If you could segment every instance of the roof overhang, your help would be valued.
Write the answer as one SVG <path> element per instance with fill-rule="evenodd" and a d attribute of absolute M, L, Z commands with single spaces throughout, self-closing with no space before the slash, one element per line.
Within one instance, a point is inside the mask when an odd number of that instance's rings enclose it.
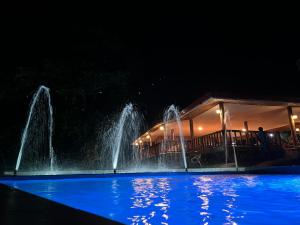
<path fill-rule="evenodd" d="M 280 101 L 271 100 L 267 100 L 247 99 L 243 99 L 215 97 L 209 97 L 203 100 L 203 98 L 194 102 L 192 104 L 181 111 L 181 118 L 184 119 L 191 119 L 196 116 L 212 108 L 222 102 L 225 103 L 235 104 L 248 105 L 253 105 L 274 106 L 284 106 L 286 107 L 291 106 L 296 107 L 300 107 L 300 100 L 286 101 L 278 100 Z"/>
<path fill-rule="evenodd" d="M 244 99 L 240 98 L 224 97 L 216 95 L 212 95 L 208 94 L 203 97 L 196 100 L 190 105 L 182 110 L 181 109 L 180 116 L 181 120 L 186 120 L 191 119 L 207 111 L 216 106 L 220 103 L 238 104 L 245 105 L 250 105 L 273 106 L 281 106 L 286 107 L 290 106 L 295 107 L 300 107 L 300 99 L 293 99 L 283 98 L 278 100 L 270 99 L 266 100 L 260 99 L 252 99 L 246 98 Z M 141 134 L 140 138 L 146 137 L 150 133 L 158 130 L 164 123 L 162 122 L 155 125 L 142 135 Z M 172 122 L 174 121 L 169 121 Z"/>

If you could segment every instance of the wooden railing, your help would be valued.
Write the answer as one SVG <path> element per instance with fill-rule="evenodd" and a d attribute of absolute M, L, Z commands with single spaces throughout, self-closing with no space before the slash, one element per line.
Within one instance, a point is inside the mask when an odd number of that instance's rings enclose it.
<path fill-rule="evenodd" d="M 194 138 L 193 140 L 187 140 L 186 142 L 186 146 L 187 152 L 190 152 L 209 151 L 212 149 L 216 149 L 222 147 L 224 147 L 224 132 L 220 131 L 203 136 Z"/>
<path fill-rule="evenodd" d="M 245 132 L 240 130 L 230 130 L 222 131 L 222 130 L 203 136 L 194 138 L 193 140 L 186 140 L 185 145 L 187 153 L 202 153 L 218 151 L 224 151 L 225 144 L 225 140 L 224 135 L 226 133 L 226 143 L 228 147 L 234 145 L 240 148 L 259 148 L 259 143 L 257 139 L 257 135 L 258 131 L 249 131 Z M 164 142 L 153 143 L 152 146 L 144 146 L 141 152 L 143 158 L 149 158 L 157 156 L 160 154 L 177 153 L 181 151 L 181 147 L 179 137 L 175 137 L 174 140 L 169 140 L 163 143 Z M 282 145 L 279 131 L 271 133 L 267 133 L 269 142 L 272 146 L 280 146 Z"/>
<path fill-rule="evenodd" d="M 179 136 L 178 138 L 174 138 L 174 140 L 160 141 L 162 142 L 153 143 L 152 146 L 148 145 L 143 147 L 143 149 L 141 149 L 143 159 L 144 158 L 149 158 L 157 156 L 160 154 L 175 153 L 177 153 L 181 151 L 181 145 L 179 140 Z M 186 146 L 186 143 L 185 144 Z"/>
<path fill-rule="evenodd" d="M 257 137 L 258 131 L 252 131 L 230 130 L 226 130 L 226 140 L 224 136 L 225 131 L 219 131 L 200 137 L 198 137 L 192 140 L 187 141 L 187 152 L 200 151 L 209 151 L 212 149 L 225 148 L 225 140 L 228 147 L 234 145 L 238 147 L 259 147 L 259 143 Z M 281 140 L 279 132 L 270 133 L 266 132 L 268 137 L 268 141 L 272 146 L 276 145 L 277 146 L 281 146 Z"/>

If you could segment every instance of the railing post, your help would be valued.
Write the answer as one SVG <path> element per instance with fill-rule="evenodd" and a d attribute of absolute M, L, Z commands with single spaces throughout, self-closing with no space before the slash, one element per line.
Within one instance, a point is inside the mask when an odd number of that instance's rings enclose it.
<path fill-rule="evenodd" d="M 190 133 L 190 137 L 192 141 L 194 138 L 194 130 L 193 123 L 193 119 L 189 119 Z"/>
<path fill-rule="evenodd" d="M 297 138 L 296 133 L 295 122 L 293 118 L 292 119 L 293 114 L 292 107 L 290 106 L 287 107 L 289 122 L 291 133 L 293 144 L 295 148 L 297 145 Z"/>
<path fill-rule="evenodd" d="M 224 140 L 224 144 L 225 156 L 225 161 L 227 165 L 228 162 L 228 155 L 227 140 L 226 125 L 225 120 L 225 116 L 224 103 L 222 102 L 219 103 L 220 117 L 221 123 L 221 127 L 224 137 L 223 136 Z"/>
<path fill-rule="evenodd" d="M 194 133 L 193 120 L 191 117 L 189 120 L 190 134 L 191 144 L 192 148 L 195 148 L 194 137 Z"/>
<path fill-rule="evenodd" d="M 276 134 L 277 132 L 278 144 L 281 148 L 282 146 L 281 137 L 280 132 L 277 131 Z"/>
<path fill-rule="evenodd" d="M 246 131 L 246 144 L 247 146 L 250 142 L 249 141 L 249 136 L 248 132 L 249 130 L 248 125 L 248 121 L 244 121 L 244 128 Z"/>
<path fill-rule="evenodd" d="M 221 125 L 221 129 L 224 130 L 226 129 L 225 116 L 224 104 L 225 103 L 221 102 L 219 104 L 220 115 Z"/>

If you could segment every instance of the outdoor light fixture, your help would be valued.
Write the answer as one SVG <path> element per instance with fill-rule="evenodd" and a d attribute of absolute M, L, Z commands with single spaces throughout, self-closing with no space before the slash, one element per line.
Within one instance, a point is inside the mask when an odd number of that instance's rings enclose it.
<path fill-rule="evenodd" d="M 142 143 L 142 140 L 139 140 L 139 143 Z"/>
<path fill-rule="evenodd" d="M 135 142 L 135 145 L 138 146 L 138 144 L 139 143 Z"/>
<path fill-rule="evenodd" d="M 296 115 L 292 115 L 292 119 L 294 120 L 298 119 L 298 116 Z"/>
<path fill-rule="evenodd" d="M 203 130 L 203 127 L 199 126 L 198 129 L 199 131 Z"/>
<path fill-rule="evenodd" d="M 149 139 L 150 139 L 150 135 L 147 135 L 146 138 Z"/>
<path fill-rule="evenodd" d="M 246 128 L 242 128 L 242 131 L 245 132 L 247 131 Z"/>
<path fill-rule="evenodd" d="M 270 132 L 269 137 L 274 137 L 274 135 L 275 134 L 271 133 Z"/>
<path fill-rule="evenodd" d="M 299 132 L 300 130 L 299 128 L 296 128 L 296 132 Z"/>
<path fill-rule="evenodd" d="M 221 110 L 219 109 L 217 109 L 216 112 L 217 114 L 221 114 Z"/>
<path fill-rule="evenodd" d="M 162 132 L 164 130 L 164 126 L 160 126 L 159 128 Z"/>

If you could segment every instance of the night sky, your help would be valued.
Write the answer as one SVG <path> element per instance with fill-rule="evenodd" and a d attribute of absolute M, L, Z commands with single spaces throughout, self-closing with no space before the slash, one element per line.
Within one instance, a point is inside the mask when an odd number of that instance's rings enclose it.
<path fill-rule="evenodd" d="M 104 13 L 104 9 L 98 12 L 85 10 L 68 13 L 64 10 L 58 11 L 45 7 L 41 10 L 17 10 L 3 21 L 1 34 L 4 39 L 1 43 L 5 59 L 1 71 L 0 95 L 2 116 L 1 140 L 19 140 L 20 131 L 24 125 L 31 96 L 40 84 L 47 85 L 51 90 L 56 119 L 56 134 L 62 132 L 64 126 L 65 133 L 72 133 L 75 124 L 91 124 L 94 118 L 101 119 L 117 110 L 127 102 L 131 101 L 137 104 L 144 113 L 149 126 L 160 120 L 164 108 L 173 103 L 182 108 L 208 92 L 215 91 L 241 96 L 258 97 L 300 97 L 300 91 L 298 79 L 300 72 L 300 40 L 299 17 L 287 14 L 261 15 L 253 14 L 212 14 L 208 16 L 193 14 L 171 14 L 141 13 L 137 15 L 129 13 Z M 66 107 L 70 110 L 68 117 L 70 121 L 62 126 L 67 116 Z"/>
<path fill-rule="evenodd" d="M 9 70 L 13 73 L 20 67 L 43 72 L 46 64 L 63 65 L 75 73 L 79 71 L 81 67 L 86 67 L 95 72 L 110 71 L 118 71 L 128 74 L 130 81 L 127 86 L 132 96 L 131 100 L 143 105 L 151 118 L 155 117 L 158 111 L 170 103 L 174 103 L 184 107 L 208 91 L 233 92 L 238 96 L 248 92 L 252 95 L 299 96 L 297 83 L 293 82 L 299 76 L 300 64 L 300 31 L 297 23 L 299 18 L 285 15 L 259 17 L 247 15 L 226 16 L 222 15 L 200 16 L 173 15 L 169 16 L 129 15 L 89 15 L 87 11 L 79 14 L 67 15 L 46 10 L 39 12 L 31 11 L 21 14 L 14 20 L 14 24 L 8 24 L 6 35 L 7 41 L 6 46 L 10 50 L 8 58 Z M 47 76 L 40 79 L 36 78 L 36 83 L 44 83 L 54 90 L 56 89 L 56 82 Z M 66 86 L 71 85 L 74 80 L 68 78 L 64 81 Z M 84 82 L 90 82 L 83 77 Z"/>

